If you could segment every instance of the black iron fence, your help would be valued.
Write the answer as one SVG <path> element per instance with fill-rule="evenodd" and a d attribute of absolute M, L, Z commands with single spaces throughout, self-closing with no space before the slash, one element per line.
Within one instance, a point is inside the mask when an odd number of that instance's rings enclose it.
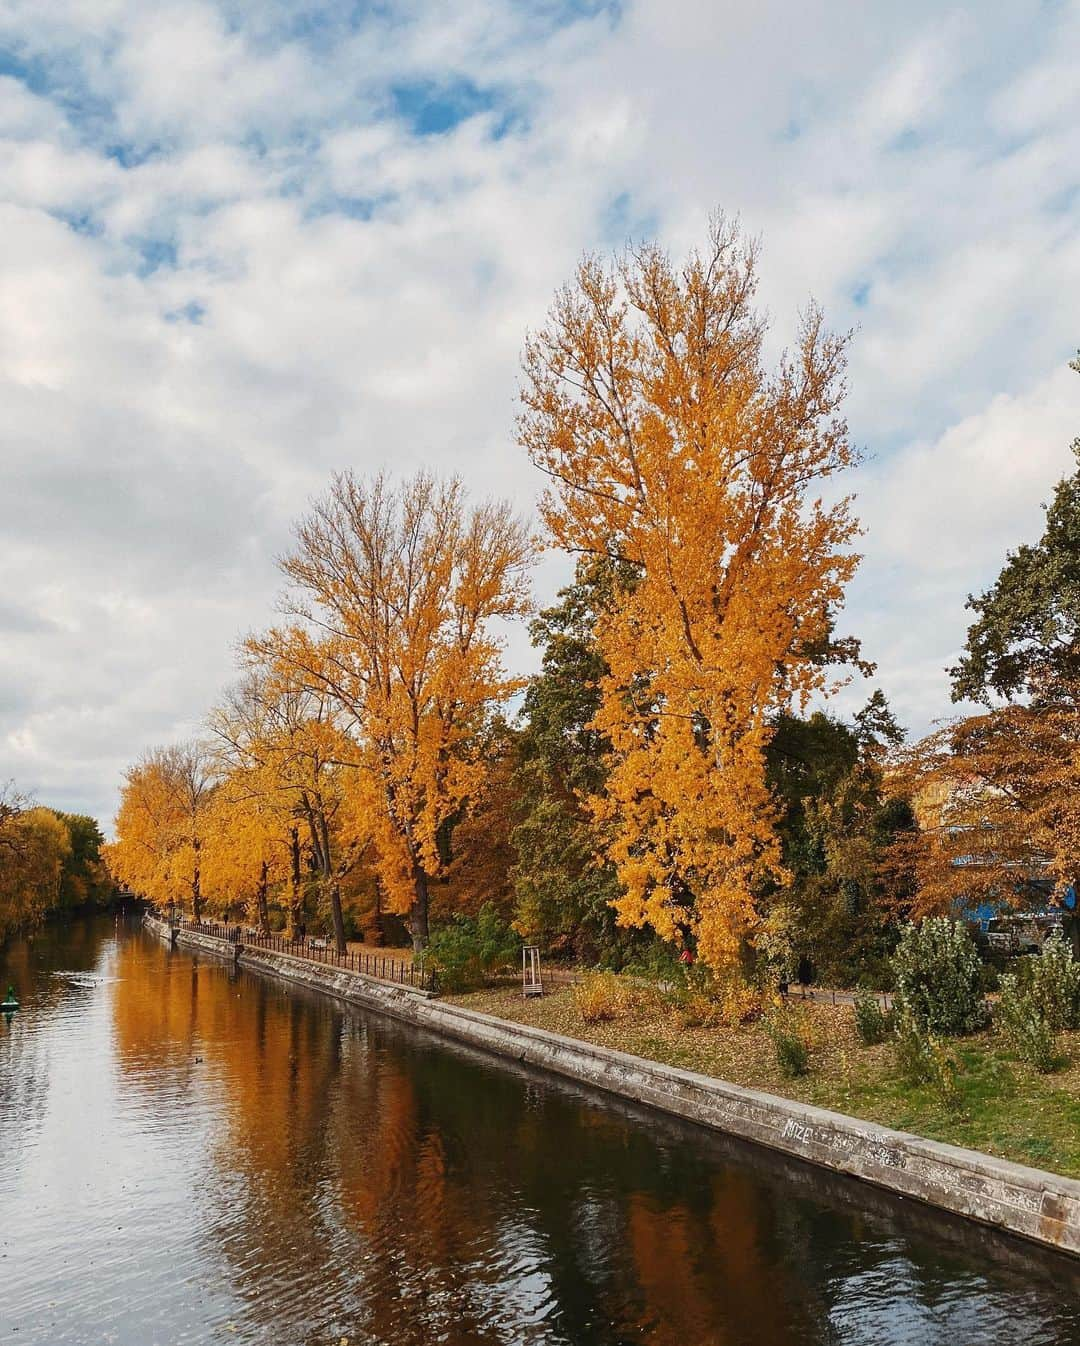
<path fill-rule="evenodd" d="M 436 972 L 433 968 L 389 956 L 351 951 L 339 955 L 330 942 L 315 938 L 289 938 L 280 934 L 265 934 L 239 925 L 202 921 L 196 922 L 184 917 L 177 922 L 182 928 L 247 947 L 266 949 L 395 983 L 433 992 L 438 989 Z"/>

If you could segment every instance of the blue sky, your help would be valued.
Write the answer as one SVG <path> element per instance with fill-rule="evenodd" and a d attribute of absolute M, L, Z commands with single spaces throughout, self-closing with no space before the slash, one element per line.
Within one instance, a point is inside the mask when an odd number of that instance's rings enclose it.
<path fill-rule="evenodd" d="M 1080 341 L 1080 3 L 717 3 L 713 0 L 601 3 L 137 3 L 133 0 L 8 0 L 0 16 L 0 767 L 46 800 L 111 816 L 122 767 L 146 745 L 191 730 L 231 675 L 235 636 L 270 619 L 289 524 L 336 467 L 458 470 L 477 491 L 504 493 L 531 512 L 539 485 L 513 438 L 520 344 L 582 252 L 653 233 L 678 253 L 702 237 L 709 212 L 722 207 L 762 239 L 761 292 L 778 352 L 810 296 L 838 329 L 854 328 L 848 418 L 868 460 L 851 481 L 868 532 L 845 623 L 861 635 L 901 718 L 918 730 L 949 709 L 945 668 L 964 636 L 964 596 L 992 578 L 1007 548 L 1039 533 L 1039 505 L 1072 461 L 1068 444 L 1080 431 L 1080 379 L 1066 367 Z M 549 597 L 565 569 L 550 556 L 537 576 L 541 599 Z M 519 632 L 509 656 L 525 668 L 532 656 Z"/>

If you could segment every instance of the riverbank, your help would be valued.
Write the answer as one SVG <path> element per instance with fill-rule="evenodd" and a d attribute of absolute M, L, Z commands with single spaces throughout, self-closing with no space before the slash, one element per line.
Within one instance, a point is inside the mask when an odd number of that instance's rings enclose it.
<path fill-rule="evenodd" d="M 1080 1255 L 1080 1181 L 897 1130 L 878 1126 L 792 1098 L 786 1098 L 472 1008 L 468 1004 L 439 1001 L 427 993 L 273 951 L 230 946 L 226 941 L 184 929 L 175 935 L 177 942 L 221 956 L 236 964 L 318 990 L 522 1064 L 531 1065 L 804 1160 L 1074 1255 Z M 167 941 L 174 937 L 166 924 L 148 916 L 147 927 Z"/>
<path fill-rule="evenodd" d="M 556 987 L 541 999 L 523 1000 L 517 987 L 504 987 L 453 996 L 454 1003 L 515 1022 L 541 1028 L 859 1118 L 865 1121 L 975 1150 L 1020 1164 L 1034 1164 L 1067 1177 L 1080 1178 L 1080 1033 L 1063 1033 L 1060 1039 L 1068 1064 L 1055 1074 L 1043 1075 L 1016 1059 L 1001 1036 L 989 1030 L 954 1043 L 959 1069 L 956 1076 L 957 1096 L 950 1107 L 930 1084 L 911 1085 L 899 1078 L 891 1042 L 865 1047 L 856 1034 L 853 1007 L 824 1000 L 792 1003 L 790 1013 L 809 1049 L 809 1072 L 791 1079 L 779 1069 L 773 1044 L 761 1022 L 733 1027 L 687 1027 L 661 998 L 647 996 L 611 1021 L 586 1024 L 568 988 Z"/>
<path fill-rule="evenodd" d="M 173 949 L 130 919 L 97 918 L 41 930 L 8 950 L 0 974 L 18 984 L 25 1009 L 0 1025 L 0 1086 L 7 1126 L 0 1196 L 9 1234 L 0 1237 L 0 1335 L 35 1346 L 97 1341 L 105 1327 L 118 1342 L 357 1342 L 475 1346 L 476 1342 L 777 1346 L 872 1343 L 884 1336 L 916 1346 L 946 1340 L 992 1346 L 1049 1346 L 1080 1339 L 1080 1262 L 793 1158 L 401 1022 L 192 948 Z"/>

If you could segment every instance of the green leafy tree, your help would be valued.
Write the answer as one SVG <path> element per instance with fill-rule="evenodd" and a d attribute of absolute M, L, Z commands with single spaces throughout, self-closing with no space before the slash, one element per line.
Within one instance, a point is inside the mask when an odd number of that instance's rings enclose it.
<path fill-rule="evenodd" d="M 493 974 L 516 966 L 520 958 L 521 942 L 518 935 L 503 918 L 492 903 L 484 903 L 475 917 L 460 914 L 435 929 L 431 936 L 426 956 L 437 971 L 442 989 L 453 992 L 480 985 Z"/>
<path fill-rule="evenodd" d="M 514 784 L 517 806 L 511 840 L 516 859 L 512 875 L 515 897 L 515 925 L 527 939 L 594 961 L 631 942 L 628 933 L 617 929 L 611 903 L 619 891 L 613 867 L 598 859 L 602 849 L 595 825 L 584 808 L 583 800 L 604 790 L 608 745 L 591 725 L 599 704 L 598 684 L 606 669 L 595 638 L 595 618 L 616 584 L 629 582 L 614 563 L 590 561 L 580 563 L 573 583 L 560 591 L 558 603 L 540 613 L 530 626 L 532 641 L 543 651 L 541 671 L 531 681 L 525 697 Z"/>
<path fill-rule="evenodd" d="M 806 718 L 788 714 L 777 717 L 767 755 L 770 785 L 779 809 L 778 829 L 790 883 L 769 895 L 763 947 L 768 949 L 776 933 L 782 930 L 787 954 L 783 971 L 845 984 L 863 979 L 876 982 L 886 973 L 885 962 L 897 938 L 892 891 L 883 879 L 882 856 L 896 834 L 915 825 L 909 803 L 888 793 L 882 761 L 886 750 L 900 742 L 904 734 L 879 690 L 849 725 L 818 711 Z"/>
<path fill-rule="evenodd" d="M 67 829 L 70 843 L 70 852 L 65 860 L 60 878 L 58 906 L 62 909 L 71 909 L 88 905 L 99 906 L 107 905 L 116 891 L 102 857 L 104 837 L 96 820 L 90 816 L 54 811 L 57 818 Z"/>
<path fill-rule="evenodd" d="M 906 731 L 898 722 L 890 707 L 883 691 L 879 688 L 873 692 L 866 705 L 855 714 L 852 729 L 860 748 L 864 753 L 876 758 L 889 749 L 899 747 L 905 739 Z"/>
<path fill-rule="evenodd" d="M 981 595 L 968 597 L 967 605 L 978 617 L 969 628 L 965 648 L 959 663 L 951 669 L 953 700 L 971 699 L 989 704 L 992 693 L 1009 699 L 1033 689 L 1033 682 L 1049 677 L 1053 681 L 1080 681 L 1080 469 L 1058 483 L 1046 512 L 1045 530 L 1037 545 L 1023 545 L 1009 555 L 994 585 Z M 1080 465 L 1080 437 L 1071 446 Z M 1071 365 L 1080 373 L 1080 358 Z"/>

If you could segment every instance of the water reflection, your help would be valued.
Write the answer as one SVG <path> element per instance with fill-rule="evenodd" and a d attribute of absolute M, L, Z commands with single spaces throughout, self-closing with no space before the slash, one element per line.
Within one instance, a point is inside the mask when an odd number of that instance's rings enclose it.
<path fill-rule="evenodd" d="M 0 1331 L 22 1342 L 180 1343 L 222 1339 L 253 1342 L 546 1343 L 706 1346 L 798 1343 L 1065 1342 L 1080 1336 L 1077 1272 L 1067 1263 L 806 1168 L 483 1059 L 380 1019 L 343 1013 L 322 999 L 158 945 L 137 930 L 99 921 L 52 932 L 10 952 L 10 968 L 27 1010 L 0 1034 L 0 1106 L 6 1140 L 0 1175 Z M 116 980 L 80 985 L 50 975 L 57 970 L 92 971 Z"/>

